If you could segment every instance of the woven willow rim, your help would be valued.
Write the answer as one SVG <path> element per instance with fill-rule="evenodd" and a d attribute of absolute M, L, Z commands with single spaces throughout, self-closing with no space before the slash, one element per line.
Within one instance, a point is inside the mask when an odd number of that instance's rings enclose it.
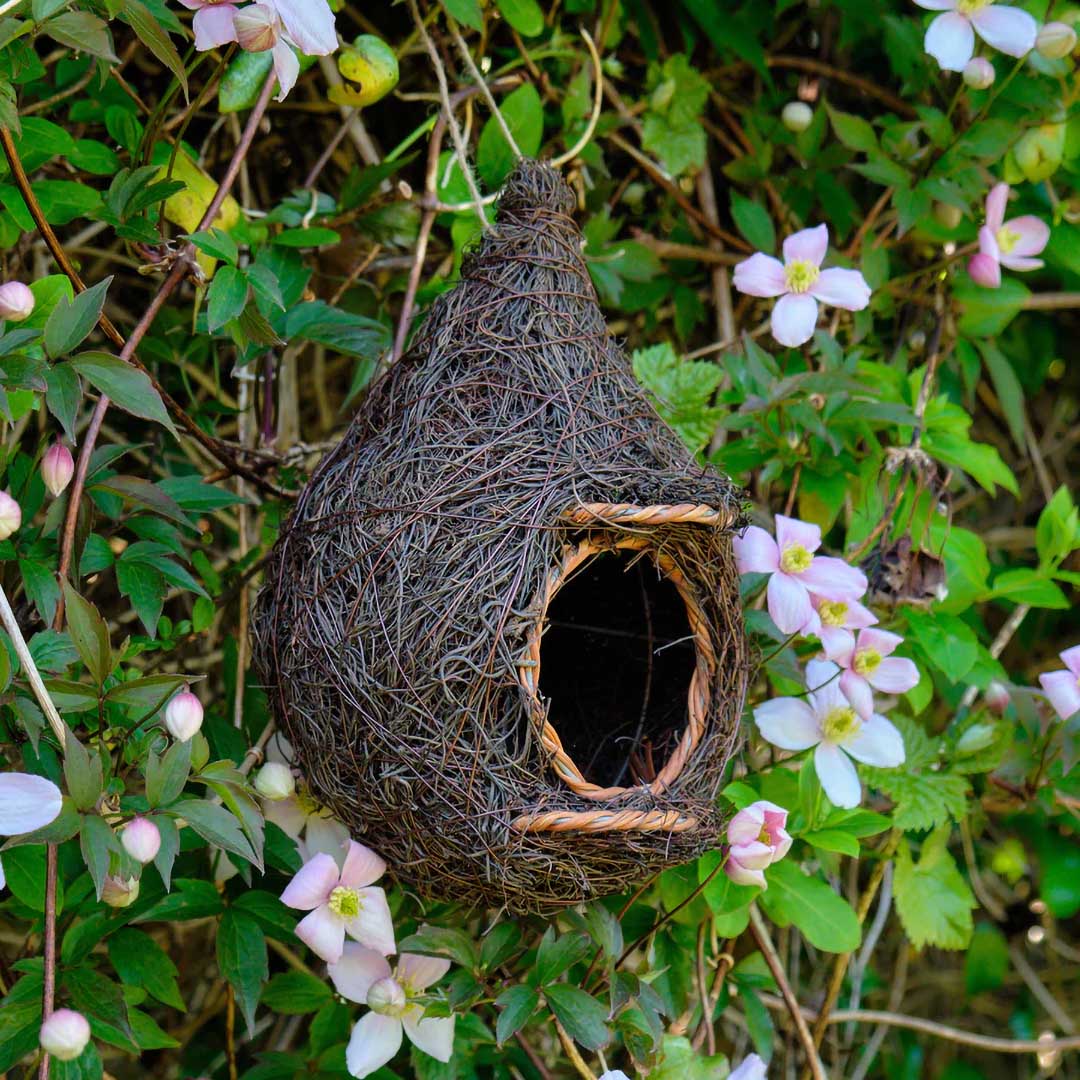
<path fill-rule="evenodd" d="M 592 800 L 611 800 L 647 789 L 654 795 L 664 795 L 677 779 L 703 735 L 717 663 L 705 615 L 695 590 L 669 555 L 657 549 L 648 537 L 629 535 L 616 540 L 597 541 L 590 537 L 564 548 L 562 562 L 551 570 L 536 599 L 540 614 L 528 635 L 518 671 L 519 681 L 528 698 L 531 719 L 536 726 L 543 746 L 552 756 L 552 766 L 557 776 L 581 797 Z M 695 644 L 696 662 L 688 693 L 688 721 L 679 743 L 653 781 L 647 785 L 602 787 L 587 780 L 564 747 L 556 729 L 551 725 L 539 695 L 540 655 L 543 626 L 550 603 L 577 568 L 593 556 L 613 550 L 646 551 L 683 599 Z M 591 811 L 550 811 L 521 815 L 512 824 L 517 831 L 683 831 L 696 827 L 697 819 L 672 810 L 599 810 Z M 563 518 L 576 524 L 641 525 L 692 523 L 726 528 L 734 519 L 732 515 L 701 504 L 658 505 L 645 507 L 629 504 L 594 503 L 577 507 L 565 513 Z"/>

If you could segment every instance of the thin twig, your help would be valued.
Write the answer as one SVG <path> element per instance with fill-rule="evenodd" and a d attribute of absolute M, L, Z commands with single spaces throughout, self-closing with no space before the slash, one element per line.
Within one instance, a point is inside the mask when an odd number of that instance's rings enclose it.
<path fill-rule="evenodd" d="M 48 842 L 47 848 L 45 908 L 44 915 L 43 970 L 42 1015 L 43 1021 L 53 1013 L 55 999 L 56 961 L 56 910 L 58 865 L 57 844 Z M 43 1050 L 38 1073 L 39 1080 L 48 1080 L 50 1069 L 50 1054 Z"/>
<path fill-rule="evenodd" d="M 447 15 L 447 20 L 456 46 L 473 80 L 488 106 L 498 125 L 516 160 L 521 160 L 523 155 L 512 132 L 503 115 L 483 75 L 478 68 L 455 20 Z"/>
<path fill-rule="evenodd" d="M 66 738 L 64 724 L 45 686 L 19 626 L 4 589 L 0 585 L 0 621 L 11 639 L 22 668 L 29 682 L 34 695 L 47 718 L 62 749 L 65 745 Z"/>
<path fill-rule="evenodd" d="M 601 59 L 595 43 L 588 31 L 582 28 L 581 33 L 589 50 L 594 68 L 594 99 L 589 121 L 583 133 L 573 146 L 562 154 L 552 159 L 551 164 L 557 168 L 575 159 L 585 148 L 592 139 L 602 110 L 603 98 L 603 77 Z"/>
<path fill-rule="evenodd" d="M 584 1060 L 571 1038 L 557 1018 L 553 1017 L 554 1023 L 558 1036 L 571 1063 L 583 1080 L 597 1080 L 596 1074 L 592 1071 Z"/>
<path fill-rule="evenodd" d="M 804 1051 L 809 1069 L 815 1080 L 826 1080 L 826 1076 L 805 1019 L 792 989 L 763 919 L 757 909 L 756 904 L 751 903 L 749 910 L 751 931 L 782 994 L 784 1003 L 795 1026 L 797 1035 Z"/>

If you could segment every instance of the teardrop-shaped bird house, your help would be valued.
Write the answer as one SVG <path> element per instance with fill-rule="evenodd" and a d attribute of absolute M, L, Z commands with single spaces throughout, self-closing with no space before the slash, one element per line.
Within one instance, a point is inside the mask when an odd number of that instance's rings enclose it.
<path fill-rule="evenodd" d="M 372 389 L 342 443 L 320 463 L 279 539 L 256 619 L 256 655 L 276 716 L 315 795 L 412 888 L 434 897 L 537 912 L 615 892 L 717 844 L 722 821 L 717 788 L 734 745 L 746 687 L 747 659 L 730 531 L 740 522 L 741 496 L 728 479 L 699 466 L 636 385 L 627 358 L 609 336 L 585 264 L 570 191 L 551 166 L 524 160 L 506 184 L 494 229 L 464 263 L 460 283 L 436 301 L 409 352 Z"/>

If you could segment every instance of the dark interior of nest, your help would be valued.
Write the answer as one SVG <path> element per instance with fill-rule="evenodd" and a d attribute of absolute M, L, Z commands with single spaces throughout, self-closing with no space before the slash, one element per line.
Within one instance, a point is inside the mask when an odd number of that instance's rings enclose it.
<path fill-rule="evenodd" d="M 652 781 L 676 746 L 687 722 L 688 691 L 695 668 L 695 644 L 684 601 L 673 583 L 660 575 L 651 560 L 635 552 L 599 552 L 580 566 L 551 599 L 541 643 L 539 691 L 549 707 L 548 719 L 586 780 L 602 786 L 633 786 Z"/>

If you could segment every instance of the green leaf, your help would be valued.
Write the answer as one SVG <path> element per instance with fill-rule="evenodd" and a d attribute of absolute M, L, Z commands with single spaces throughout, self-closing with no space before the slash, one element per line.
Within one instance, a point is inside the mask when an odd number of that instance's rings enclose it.
<path fill-rule="evenodd" d="M 480 964 L 479 952 L 473 939 L 470 935 L 459 929 L 447 927 L 438 927 L 424 924 L 414 933 L 398 944 L 399 953 L 409 952 L 440 956 L 448 956 L 459 965 L 470 971 L 476 971 Z"/>
<path fill-rule="evenodd" d="M 49 368 L 45 375 L 47 385 L 46 402 L 48 409 L 61 424 L 68 439 L 72 442 L 76 441 L 75 425 L 82 397 L 81 385 L 77 374 L 68 364 L 59 364 Z"/>
<path fill-rule="evenodd" d="M 113 967 L 123 983 L 143 988 L 162 1003 L 183 1011 L 185 1007 L 177 982 L 178 970 L 168 955 L 155 940 L 144 932 L 131 928 L 124 928 L 113 934 L 108 941 L 108 954 Z"/>
<path fill-rule="evenodd" d="M 226 265 L 218 268 L 208 289 L 208 329 L 213 332 L 219 329 L 230 320 L 239 316 L 246 304 L 249 288 L 246 276 L 236 267 Z"/>
<path fill-rule="evenodd" d="M 743 196 L 733 188 L 730 196 L 732 217 L 739 231 L 754 248 L 770 254 L 775 250 L 776 242 L 775 229 L 770 215 L 760 204 Z"/>
<path fill-rule="evenodd" d="M 67 11 L 42 24 L 40 30 L 62 44 L 81 52 L 85 52 L 111 63 L 117 63 L 118 59 L 113 51 L 111 36 L 106 23 L 95 15 L 81 11 Z"/>
<path fill-rule="evenodd" d="M 119 358 L 103 352 L 83 352 L 69 361 L 71 367 L 100 391 L 105 394 L 120 408 L 138 417 L 159 423 L 174 435 L 178 437 L 160 396 L 146 373 Z"/>
<path fill-rule="evenodd" d="M 723 371 L 718 365 L 703 361 L 687 361 L 678 356 L 670 343 L 665 342 L 648 348 L 635 350 L 632 356 L 634 374 L 640 384 L 648 390 L 661 417 L 693 452 L 700 450 L 708 443 L 727 410 L 711 405 L 715 392 L 723 378 Z"/>
<path fill-rule="evenodd" d="M 183 819 L 191 828 L 208 842 L 235 854 L 261 868 L 261 859 L 254 851 L 235 816 L 221 807 L 207 800 L 188 798 L 173 804 L 169 811 L 172 815 Z"/>
<path fill-rule="evenodd" d="M 545 27 L 544 16 L 543 12 L 535 0 L 497 0 L 497 5 L 501 14 L 512 27 L 525 37 L 535 37 L 542 33 Z"/>
<path fill-rule="evenodd" d="M 1040 514 L 1036 529 L 1036 544 L 1041 565 L 1056 568 L 1062 560 L 1080 545 L 1080 516 L 1068 487 L 1062 484 Z"/>
<path fill-rule="evenodd" d="M 521 928 L 514 922 L 509 920 L 496 924 L 483 938 L 481 944 L 481 966 L 488 971 L 496 968 L 516 952 L 521 945 Z"/>
<path fill-rule="evenodd" d="M 262 995 L 262 1003 L 274 1011 L 286 1015 L 300 1015 L 316 1011 L 333 998 L 333 992 L 327 982 L 306 972 L 294 970 L 275 975 L 269 982 Z"/>
<path fill-rule="evenodd" d="M 1026 453 L 1025 427 L 1026 421 L 1023 389 L 1012 363 L 991 340 L 979 340 L 975 343 L 983 359 L 1006 418 L 1014 442 L 1021 453 Z"/>
<path fill-rule="evenodd" d="M 536 957 L 534 969 L 538 983 L 542 986 L 557 979 L 562 973 L 587 954 L 591 949 L 589 938 L 582 933 L 569 933 L 556 937 L 554 929 L 549 927 L 541 941 Z"/>
<path fill-rule="evenodd" d="M 484 22 L 479 0 L 440 0 L 442 7 L 450 16 L 474 30 L 482 33 L 484 26 Z"/>
<path fill-rule="evenodd" d="M 6 879 L 6 886 L 15 897 L 36 912 L 43 913 L 45 905 L 46 865 L 46 851 L 44 843 L 22 846 L 3 852 L 3 869 Z M 57 908 L 58 914 L 63 907 L 63 880 L 58 878 Z"/>
<path fill-rule="evenodd" d="M 905 841 L 898 848 L 893 885 L 896 906 L 906 933 L 914 946 L 921 949 L 926 944 L 945 949 L 965 949 L 970 941 L 973 930 L 972 911 L 978 904 L 946 847 L 952 827 L 947 824 L 935 830 L 924 842 L 918 863 L 914 862 L 909 844 Z"/>
<path fill-rule="evenodd" d="M 231 907 L 222 915 L 217 934 L 217 961 L 221 973 L 232 986 L 250 1032 L 254 1032 L 254 1017 L 261 990 L 269 975 L 265 937 L 262 929 L 252 915 Z"/>
<path fill-rule="evenodd" d="M 121 595 L 128 597 L 150 637 L 155 637 L 167 589 L 165 579 L 157 570 L 143 563 L 135 561 L 119 562 L 116 567 L 117 583 Z"/>
<path fill-rule="evenodd" d="M 182 742 L 174 742 L 160 759 L 152 750 L 148 755 L 146 765 L 146 795 L 149 806 L 155 808 L 171 804 L 180 796 L 188 779 L 190 771 L 192 740 L 188 739 Z"/>
<path fill-rule="evenodd" d="M 812 945 L 827 952 L 849 952 L 857 948 L 861 939 L 861 927 L 852 907 L 820 878 L 809 876 L 792 860 L 784 860 L 773 865 L 765 872 L 768 886 L 758 901 L 776 923 L 781 926 L 796 925 Z"/>
<path fill-rule="evenodd" d="M 521 152 L 525 157 L 535 157 L 539 150 L 543 135 L 543 109 L 538 90 L 530 83 L 526 83 L 505 97 L 500 105 L 500 112 Z M 513 151 L 507 142 L 496 119 L 490 116 L 481 131 L 476 158 L 478 172 L 490 189 L 500 186 L 513 168 L 516 160 Z"/>
<path fill-rule="evenodd" d="M 191 681 L 186 676 L 164 674 L 147 676 L 117 685 L 108 691 L 105 696 L 105 702 L 136 708 L 142 713 L 153 714 L 164 705 L 167 700 Z"/>
<path fill-rule="evenodd" d="M 341 235 L 333 229 L 322 227 L 313 226 L 311 227 L 286 229 L 276 235 L 272 242 L 277 245 L 296 248 L 306 248 L 337 244 L 341 242 Z"/>
<path fill-rule="evenodd" d="M 822 829 L 816 831 L 804 833 L 799 838 L 819 849 L 858 858 L 860 847 L 858 842 L 850 833 L 839 830 Z"/>
<path fill-rule="evenodd" d="M 65 724 L 66 738 L 64 748 L 64 767 L 65 781 L 75 807 L 81 811 L 91 810 L 97 802 L 103 790 L 103 774 L 101 757 L 96 753 L 90 754 L 73 732 Z"/>
<path fill-rule="evenodd" d="M 44 332 L 44 344 L 47 354 L 54 359 L 65 356 L 79 345 L 91 332 L 97 324 L 103 308 L 107 291 L 112 280 L 111 276 L 76 295 L 70 300 L 63 296 L 59 297 L 45 325 Z"/>
<path fill-rule="evenodd" d="M 94 883 L 97 897 L 100 900 L 104 880 L 108 872 L 111 853 L 119 854 L 120 848 L 111 827 L 97 814 L 84 814 L 81 821 L 80 834 L 80 846 L 84 861 Z"/>
<path fill-rule="evenodd" d="M 1003 277 L 1000 286 L 995 289 L 982 288 L 969 280 L 960 280 L 954 288 L 954 296 L 961 306 L 962 315 L 959 321 L 959 331 L 971 339 L 991 337 L 1001 333 L 1023 307 L 1024 303 L 1031 294 L 1029 289 L 1014 277 Z"/>
<path fill-rule="evenodd" d="M 1029 568 L 1019 568 L 1003 571 L 995 576 L 991 584 L 991 596 L 996 599 L 1005 599 L 1017 604 L 1023 603 L 1035 607 L 1055 609 L 1069 609 L 1070 602 L 1060 588 L 1052 581 L 1037 571 Z"/>
<path fill-rule="evenodd" d="M 134 30 L 138 37 L 162 64 L 171 71 L 181 85 L 186 99 L 188 95 L 188 84 L 186 71 L 182 60 L 166 31 L 141 0 L 125 0 L 124 7 L 120 15 Z"/>
<path fill-rule="evenodd" d="M 531 1018 L 539 1006 L 539 995 L 532 987 L 520 984 L 508 988 L 495 999 L 495 1006 L 501 1010 L 496 1023 L 496 1041 L 500 1046 L 515 1035 Z"/>
<path fill-rule="evenodd" d="M 236 243 L 228 233 L 218 227 L 191 234 L 187 237 L 199 250 L 212 257 L 223 261 L 231 265 L 235 265 L 239 258 L 239 253 Z"/>
<path fill-rule="evenodd" d="M 858 116 L 840 111 L 826 104 L 827 112 L 835 134 L 841 143 L 850 150 L 872 153 L 878 151 L 878 140 L 873 128 L 869 122 Z"/>
<path fill-rule="evenodd" d="M 572 1039 L 591 1050 L 598 1050 L 610 1043 L 611 1033 L 607 1025 L 608 1011 L 601 1003 L 580 988 L 564 984 L 556 984 L 545 988 L 544 996 L 555 1015 Z"/>
<path fill-rule="evenodd" d="M 1010 962 L 1007 943 L 1004 936 L 995 925 L 985 922 L 981 922 L 976 925 L 965 955 L 965 988 L 969 997 L 987 990 L 996 990 L 1002 985 L 1009 968 Z"/>
<path fill-rule="evenodd" d="M 65 581 L 63 587 L 69 632 L 73 642 L 89 672 L 100 688 L 111 671 L 113 666 L 112 652 L 107 625 L 94 606 L 80 595 Z"/>

